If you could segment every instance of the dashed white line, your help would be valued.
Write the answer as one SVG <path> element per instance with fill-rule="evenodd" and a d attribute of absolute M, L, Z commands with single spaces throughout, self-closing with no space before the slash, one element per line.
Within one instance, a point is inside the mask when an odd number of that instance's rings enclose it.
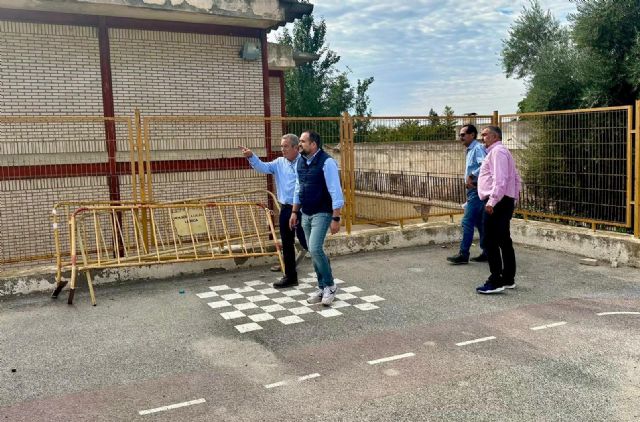
<path fill-rule="evenodd" d="M 311 374 L 304 376 L 298 378 L 298 381 L 303 381 L 315 378 L 320 377 L 320 374 L 318 373 L 315 373 Z"/>
<path fill-rule="evenodd" d="M 151 409 L 139 411 L 139 415 L 146 415 L 159 412 L 185 407 L 197 404 L 205 403 L 207 401 L 203 398 L 199 399 L 186 402 L 178 403 Z"/>
<path fill-rule="evenodd" d="M 298 382 L 302 382 L 308 380 L 320 377 L 321 375 L 318 373 L 314 373 L 308 375 L 302 376 L 297 379 Z M 285 381 L 281 381 L 275 383 L 264 385 L 265 388 L 268 389 L 279 387 L 281 387 L 289 384 L 289 382 Z"/>
<path fill-rule="evenodd" d="M 483 342 L 493 340 L 497 338 L 494 336 L 488 336 L 490 337 L 485 337 L 467 341 L 456 343 L 456 346 L 465 346 L 471 344 Z"/>
<path fill-rule="evenodd" d="M 598 316 L 615 315 L 640 315 L 640 312 L 639 312 L 620 311 L 616 312 L 607 312 L 597 313 Z"/>
<path fill-rule="evenodd" d="M 416 355 L 413 353 L 404 353 L 406 354 L 402 354 L 383 358 L 375 360 L 368 361 L 367 363 L 371 365 L 388 362 L 410 357 L 414 357 Z"/>
<path fill-rule="evenodd" d="M 563 321 L 559 322 L 543 325 L 529 328 L 534 331 L 540 330 L 557 327 L 560 326 L 565 325 L 568 323 L 566 322 Z"/>
<path fill-rule="evenodd" d="M 267 389 L 269 389 L 278 387 L 287 385 L 287 382 L 285 381 L 282 381 L 278 382 L 270 384 L 263 386 Z"/>

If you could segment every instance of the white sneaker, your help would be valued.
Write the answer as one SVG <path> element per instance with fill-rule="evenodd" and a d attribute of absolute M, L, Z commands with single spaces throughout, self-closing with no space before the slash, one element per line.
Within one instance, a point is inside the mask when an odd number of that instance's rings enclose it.
<path fill-rule="evenodd" d="M 322 298 L 322 304 L 326 306 L 329 306 L 333 301 L 335 297 L 336 293 L 338 289 L 337 285 L 333 285 L 335 286 L 328 286 L 324 288 Z"/>
<path fill-rule="evenodd" d="M 315 304 L 321 302 L 323 299 L 323 289 L 318 289 L 310 295 L 309 296 L 307 300 L 307 302 L 311 304 Z"/>

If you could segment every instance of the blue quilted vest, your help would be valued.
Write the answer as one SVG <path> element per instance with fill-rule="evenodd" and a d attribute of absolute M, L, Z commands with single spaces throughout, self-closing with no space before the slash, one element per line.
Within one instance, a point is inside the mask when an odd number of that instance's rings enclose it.
<path fill-rule="evenodd" d="M 324 164 L 330 156 L 321 148 L 308 166 L 307 161 L 303 156 L 298 162 L 297 171 L 300 186 L 299 197 L 301 205 L 301 211 L 307 215 L 311 215 L 322 212 L 329 213 L 333 213 L 332 204 L 332 199 L 326 185 L 323 169 Z"/>

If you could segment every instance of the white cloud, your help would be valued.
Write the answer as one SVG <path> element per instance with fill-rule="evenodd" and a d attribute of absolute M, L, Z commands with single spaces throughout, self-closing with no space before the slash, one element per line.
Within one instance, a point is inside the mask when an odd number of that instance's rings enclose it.
<path fill-rule="evenodd" d="M 500 51 L 509 27 L 525 5 L 529 5 L 529 0 L 417 0 L 410 2 L 402 0 L 313 0 L 315 18 L 325 17 L 327 27 L 327 40 L 330 47 L 342 57 L 340 64 L 352 69 L 351 79 L 375 76 L 375 81 L 370 90 L 374 114 L 424 114 L 432 107 L 440 112 L 445 105 L 451 105 L 457 113 L 468 112 L 489 113 L 497 108 L 500 112 L 514 112 L 524 92 L 523 82 L 505 79 L 500 63 Z M 542 0 L 540 4 L 564 22 L 576 6 L 567 0 Z"/>

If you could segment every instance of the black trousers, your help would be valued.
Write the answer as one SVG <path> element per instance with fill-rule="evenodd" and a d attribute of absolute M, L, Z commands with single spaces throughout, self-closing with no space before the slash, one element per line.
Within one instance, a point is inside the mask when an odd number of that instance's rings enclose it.
<path fill-rule="evenodd" d="M 484 212 L 484 247 L 487 254 L 491 274 L 488 281 L 497 286 L 501 286 L 505 284 L 511 284 L 514 280 L 516 272 L 516 260 L 511 237 L 510 236 L 510 221 L 513 215 L 514 207 L 514 199 L 506 196 L 495 205 L 492 215 L 490 215 Z"/>
<path fill-rule="evenodd" d="M 300 223 L 301 219 L 301 213 L 298 211 L 298 220 L 299 222 L 294 231 L 289 228 L 289 221 L 292 211 L 292 205 L 281 205 L 281 209 L 279 219 L 280 234 L 282 243 L 283 257 L 285 268 L 285 275 L 292 280 L 297 280 L 297 275 L 295 257 L 295 236 L 297 236 L 302 247 L 307 251 L 308 248 L 304 232 Z"/>

